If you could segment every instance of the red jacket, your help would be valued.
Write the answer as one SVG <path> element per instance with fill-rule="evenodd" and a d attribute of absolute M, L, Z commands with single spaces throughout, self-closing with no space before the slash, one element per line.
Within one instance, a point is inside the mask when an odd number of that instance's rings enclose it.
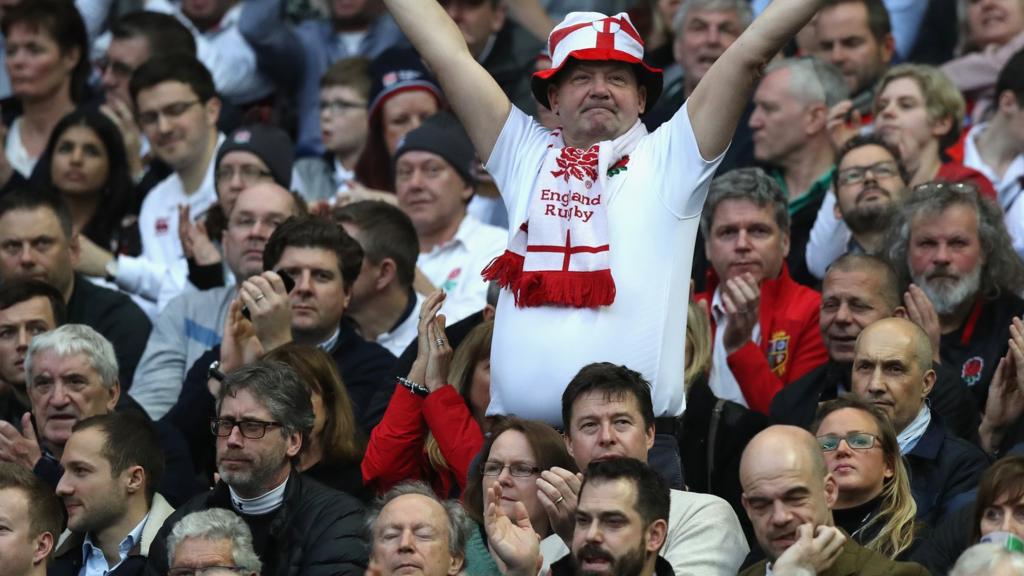
<path fill-rule="evenodd" d="M 742 391 L 750 409 L 767 415 L 773 398 L 779 390 L 827 361 L 827 352 L 822 341 L 819 325 L 820 294 L 792 280 L 784 263 L 778 278 L 763 281 L 760 287 L 759 316 L 761 343 L 750 342 L 728 356 L 728 365 Z M 710 310 L 713 295 L 719 280 L 712 269 L 709 273 L 707 291 L 695 296 L 696 300 L 705 304 L 711 317 L 712 333 L 712 346 L 714 341 L 714 317 Z"/>
<path fill-rule="evenodd" d="M 380 494 L 404 480 L 421 480 L 429 482 L 440 498 L 449 498 L 465 489 L 469 467 L 483 445 L 483 436 L 464 401 L 454 387 L 446 385 L 424 397 L 417 396 L 401 385 L 397 385 L 381 422 L 373 429 L 361 466 L 364 484 Z M 434 470 L 424 449 L 424 445 L 428 431 L 432 432 L 449 467 L 447 473 Z M 452 484 L 453 477 L 458 486 L 458 491 Z"/>

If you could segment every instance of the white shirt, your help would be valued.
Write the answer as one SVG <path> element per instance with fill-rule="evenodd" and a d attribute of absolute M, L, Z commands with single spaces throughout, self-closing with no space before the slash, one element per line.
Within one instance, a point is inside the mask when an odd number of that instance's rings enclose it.
<path fill-rule="evenodd" d="M 506 230 L 485 224 L 468 214 L 463 219 L 451 241 L 434 247 L 430 252 L 419 254 L 417 265 L 434 286 L 445 291 L 447 296 L 442 309 L 449 325 L 481 310 L 486 304 L 487 283 L 482 279 L 481 272 L 491 260 L 505 251 L 507 240 Z"/>
<path fill-rule="evenodd" d="M 25 147 L 20 135 L 20 126 L 22 119 L 20 116 L 14 119 L 9 127 L 5 144 L 5 151 L 7 159 L 12 168 L 19 173 L 27 180 L 30 176 L 39 157 L 32 157 Z"/>
<path fill-rule="evenodd" d="M 512 414 L 561 426 L 561 394 L 582 366 L 602 360 L 624 365 L 641 373 L 651 384 L 655 416 L 676 416 L 682 413 L 685 403 L 683 381 L 687 302 L 694 243 L 708 185 L 722 156 L 711 160 L 701 158 L 685 104 L 670 120 L 642 139 L 630 155 L 627 169 L 608 179 L 605 188 L 611 270 L 616 284 L 616 298 L 611 306 L 581 309 L 549 306 L 518 308 L 510 291 L 502 290 L 498 303 L 492 348 L 491 400 L 487 414 Z M 549 131 L 514 106 L 486 164 L 503 195 L 509 217 L 509 238 L 526 219 L 527 210 L 550 140 Z"/>
<path fill-rule="evenodd" d="M 158 310 L 162 309 L 170 299 L 182 292 L 188 283 L 188 267 L 178 234 L 178 206 L 187 204 L 190 208 L 190 218 L 194 221 L 201 219 L 210 207 L 217 202 L 214 178 L 214 156 L 211 155 L 203 181 L 194 193 L 186 195 L 182 182 L 177 173 L 173 173 L 155 186 L 148 194 L 143 202 L 138 222 L 142 245 L 142 253 L 136 257 L 122 255 L 117 258 L 118 271 L 115 280 L 120 290 L 139 295 L 156 303 Z M 219 135 L 216 146 L 220 146 L 225 136 Z"/>
<path fill-rule="evenodd" d="M 728 364 L 728 354 L 724 345 L 724 336 L 728 318 L 721 297 L 721 287 L 715 289 L 712 299 L 712 313 L 715 324 L 715 331 L 712 363 L 709 378 L 709 387 L 717 398 L 732 401 L 747 407 L 749 406 L 740 387 Z M 752 332 L 751 341 L 760 344 L 760 325 L 758 321 Z"/>
<path fill-rule="evenodd" d="M 1018 155 L 1007 167 L 1001 178 L 983 159 L 978 148 L 977 139 L 987 127 L 989 123 L 980 123 L 971 128 L 964 140 L 964 153 L 963 164 L 984 174 L 993 184 L 997 190 L 998 200 L 1005 213 L 1004 220 L 1015 250 L 1024 259 L 1024 155 Z"/>
<path fill-rule="evenodd" d="M 409 315 L 390 331 L 382 334 L 377 337 L 376 342 L 384 347 L 397 357 L 400 357 L 408 346 L 417 336 L 419 313 L 420 309 L 425 298 L 417 293 L 415 296 L 415 302 Z"/>

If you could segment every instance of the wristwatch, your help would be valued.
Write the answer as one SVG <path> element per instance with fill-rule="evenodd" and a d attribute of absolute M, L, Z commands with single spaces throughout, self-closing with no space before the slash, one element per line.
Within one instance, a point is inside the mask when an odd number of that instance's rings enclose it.
<path fill-rule="evenodd" d="M 220 370 L 220 360 L 214 360 L 210 365 L 208 369 L 208 379 L 214 379 L 219 382 L 223 382 L 225 378 L 225 374 Z"/>

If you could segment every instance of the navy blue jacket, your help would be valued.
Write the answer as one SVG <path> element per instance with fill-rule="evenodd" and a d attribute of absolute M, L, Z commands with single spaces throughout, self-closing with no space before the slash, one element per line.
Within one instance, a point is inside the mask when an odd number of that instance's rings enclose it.
<path fill-rule="evenodd" d="M 937 524 L 947 512 L 951 502 L 955 497 L 976 487 L 989 462 L 988 457 L 976 446 L 952 435 L 946 430 L 940 416 L 933 412 L 931 422 L 914 448 L 904 456 L 910 473 L 911 490 L 918 508 L 917 518 L 933 526 Z"/>

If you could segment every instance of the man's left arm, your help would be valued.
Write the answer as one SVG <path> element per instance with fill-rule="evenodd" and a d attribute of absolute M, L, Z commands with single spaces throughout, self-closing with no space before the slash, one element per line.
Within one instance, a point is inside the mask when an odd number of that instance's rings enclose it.
<path fill-rule="evenodd" d="M 727 147 L 764 67 L 810 20 L 824 2 L 820 0 L 773 0 L 761 14 L 710 68 L 689 98 L 686 105 L 701 155 L 704 159 L 717 158 Z"/>

